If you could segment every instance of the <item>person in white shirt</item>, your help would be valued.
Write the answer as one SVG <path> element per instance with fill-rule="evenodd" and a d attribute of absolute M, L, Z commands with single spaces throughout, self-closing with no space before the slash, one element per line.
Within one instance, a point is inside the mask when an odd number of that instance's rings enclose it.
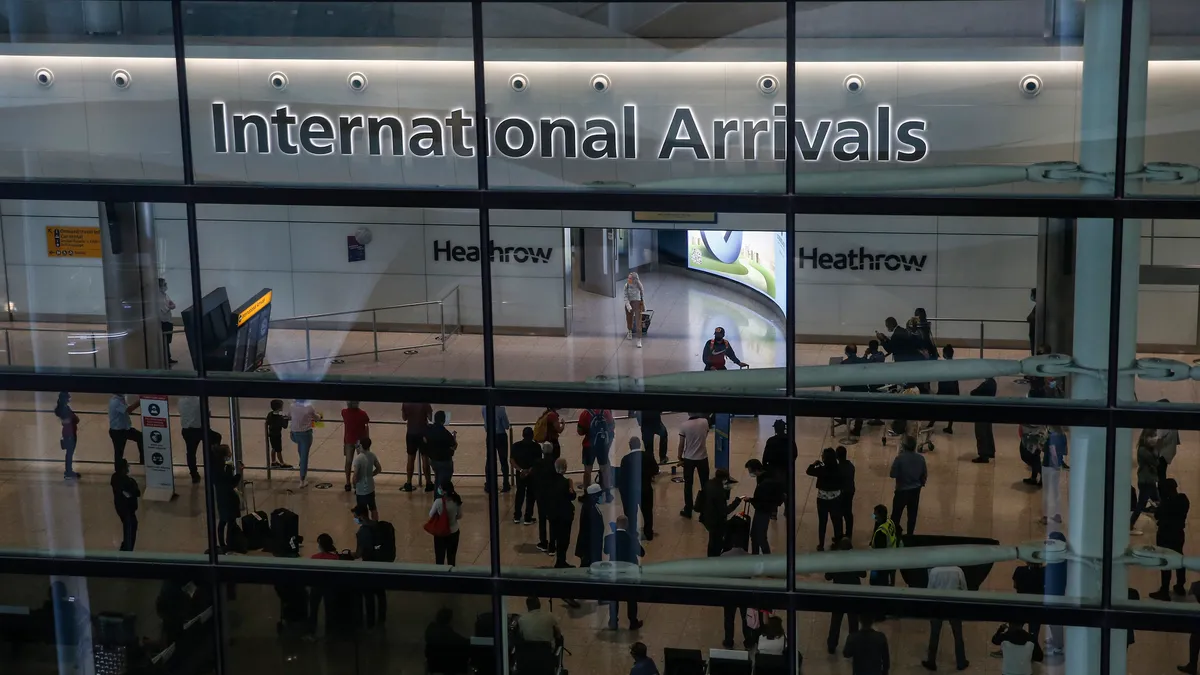
<path fill-rule="evenodd" d="M 1032 661 L 1036 644 L 1033 636 L 1023 628 L 1023 623 L 1013 622 L 1006 624 L 1002 624 L 992 639 L 992 643 L 1001 647 L 1002 664 L 1001 669 L 1001 675 L 1032 675 Z"/>
<path fill-rule="evenodd" d="M 961 568 L 954 566 L 933 567 L 928 574 L 928 588 L 945 591 L 967 591 L 965 576 Z M 936 671 L 936 661 L 941 630 L 943 620 L 939 618 L 930 620 L 931 628 L 927 658 L 922 664 L 927 670 Z M 965 656 L 965 647 L 963 642 L 961 621 L 954 619 L 949 619 L 954 641 L 957 670 L 964 670 L 970 665 Z"/>
<path fill-rule="evenodd" d="M 637 273 L 632 271 L 628 274 L 623 291 L 624 305 L 628 331 L 626 338 L 631 338 L 636 334 L 636 348 L 642 348 L 642 315 L 644 311 L 644 301 L 645 289 Z"/>
<path fill-rule="evenodd" d="M 783 655 L 786 648 L 786 639 L 781 617 L 776 616 L 769 616 L 766 621 L 757 643 L 757 654 Z"/>
<path fill-rule="evenodd" d="M 690 518 L 694 509 L 693 487 L 695 474 L 699 473 L 700 486 L 707 484 L 709 477 L 709 467 L 706 443 L 707 436 L 710 428 L 708 418 L 702 413 L 690 413 L 689 419 L 680 426 L 677 459 L 682 463 L 684 474 L 684 507 L 679 514 L 686 518 Z"/>
<path fill-rule="evenodd" d="M 195 396 L 179 397 L 178 402 L 182 436 L 185 442 L 187 466 L 193 483 L 199 483 L 201 478 L 198 468 L 196 458 L 198 449 L 203 440 L 202 422 L 200 398 Z M 222 442 L 222 435 L 210 428 L 208 432 L 210 447 L 214 448 Z"/>
<path fill-rule="evenodd" d="M 308 400 L 296 399 L 291 406 L 289 414 L 289 432 L 291 440 L 297 445 L 299 458 L 300 488 L 307 487 L 306 477 L 310 450 L 313 443 L 313 425 L 320 418 Z"/>
<path fill-rule="evenodd" d="M 176 307 L 175 303 L 171 300 L 167 293 L 167 281 L 163 278 L 158 278 L 159 293 L 158 302 L 158 312 L 163 333 L 165 353 L 169 364 L 175 364 L 179 362 L 172 358 L 170 348 L 172 340 L 173 325 L 172 318 L 172 312 Z"/>

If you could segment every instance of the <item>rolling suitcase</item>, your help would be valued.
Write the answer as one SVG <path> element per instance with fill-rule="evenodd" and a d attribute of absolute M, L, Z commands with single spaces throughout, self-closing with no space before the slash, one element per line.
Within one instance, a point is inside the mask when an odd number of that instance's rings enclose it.
<path fill-rule="evenodd" d="M 285 507 L 280 507 L 270 513 L 271 552 L 277 557 L 298 557 L 300 545 L 302 540 L 299 534 L 299 516 L 293 511 Z"/>
<path fill-rule="evenodd" d="M 734 548 L 740 548 L 746 551 L 750 551 L 751 520 L 747 513 L 747 509 L 743 507 L 742 511 L 728 520 L 727 524 L 724 547 L 727 551 L 731 546 Z"/>
<path fill-rule="evenodd" d="M 654 310 L 644 310 L 641 314 L 641 321 L 642 333 L 643 335 L 647 334 L 651 324 L 654 313 Z"/>
<path fill-rule="evenodd" d="M 254 485 L 253 481 L 244 481 L 242 493 L 246 514 L 241 519 L 241 527 L 248 550 L 260 550 L 266 547 L 271 541 L 271 531 L 269 518 L 267 512 L 257 509 Z"/>

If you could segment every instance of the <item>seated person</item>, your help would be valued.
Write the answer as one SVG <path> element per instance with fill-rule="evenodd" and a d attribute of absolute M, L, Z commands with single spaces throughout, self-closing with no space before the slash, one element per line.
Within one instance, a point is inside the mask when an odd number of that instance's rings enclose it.
<path fill-rule="evenodd" d="M 469 652 L 469 640 L 455 630 L 452 624 L 453 613 L 450 608 L 444 607 L 439 609 L 433 622 L 425 629 L 425 655 L 427 672 L 442 675 L 456 675 L 468 672 Z"/>

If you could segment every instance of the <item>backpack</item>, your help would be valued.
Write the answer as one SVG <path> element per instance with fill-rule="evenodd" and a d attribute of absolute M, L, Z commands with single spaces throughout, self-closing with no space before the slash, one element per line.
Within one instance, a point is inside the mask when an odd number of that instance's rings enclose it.
<path fill-rule="evenodd" d="M 545 411 L 536 421 L 534 427 L 534 440 L 539 443 L 546 442 L 548 439 L 549 427 L 549 411 Z"/>
<path fill-rule="evenodd" d="M 384 521 L 379 521 L 376 525 L 375 529 L 374 554 L 371 560 L 381 562 L 396 562 L 396 540 L 394 527 L 390 522 Z"/>
<path fill-rule="evenodd" d="M 591 417 L 588 432 L 589 445 L 594 449 L 607 449 L 611 441 L 611 434 L 606 415 L 604 410 L 591 409 L 589 412 Z"/>

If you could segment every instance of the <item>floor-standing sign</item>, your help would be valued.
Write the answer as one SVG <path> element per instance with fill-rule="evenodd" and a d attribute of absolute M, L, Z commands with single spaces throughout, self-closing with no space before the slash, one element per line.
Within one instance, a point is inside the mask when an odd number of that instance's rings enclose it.
<path fill-rule="evenodd" d="M 715 468 L 721 468 L 729 470 L 730 454 L 730 442 L 729 438 L 730 430 L 731 414 L 716 413 L 715 418 L 714 441 Z"/>
<path fill-rule="evenodd" d="M 143 495 L 144 499 L 155 501 L 168 501 L 175 496 L 167 396 L 143 395 L 141 401 L 146 484 Z"/>

